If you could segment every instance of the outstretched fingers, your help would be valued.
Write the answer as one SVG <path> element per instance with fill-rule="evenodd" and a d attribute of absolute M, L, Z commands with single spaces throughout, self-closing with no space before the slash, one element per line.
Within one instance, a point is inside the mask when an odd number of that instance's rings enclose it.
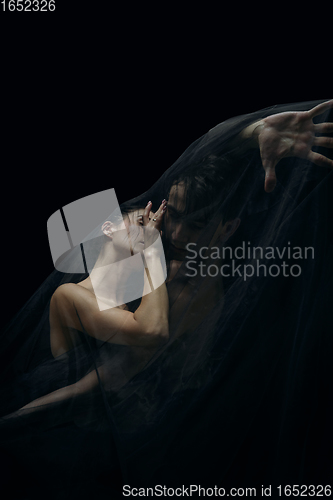
<path fill-rule="evenodd" d="M 333 123 L 331 122 L 326 122 L 322 123 L 316 124 L 314 125 L 315 133 L 333 133 Z"/>
<path fill-rule="evenodd" d="M 333 169 L 333 160 L 323 155 L 318 153 L 310 150 L 307 157 L 309 161 L 321 167 L 327 167 Z M 320 104 L 316 106 L 311 110 L 309 112 L 310 117 L 313 118 L 333 108 L 333 99 Z M 314 130 L 316 134 L 329 134 L 333 133 L 333 122 L 325 122 L 323 123 L 314 124 Z M 327 148 L 333 148 L 333 138 L 321 136 L 322 137 L 315 137 L 312 145 Z"/>
<path fill-rule="evenodd" d="M 330 159 L 320 154 L 313 151 L 310 151 L 307 157 L 308 160 L 317 165 L 323 167 L 327 167 L 333 169 L 333 160 Z"/>
<path fill-rule="evenodd" d="M 319 153 L 315 152 L 311 150 L 308 155 L 308 160 L 317 165 L 323 167 L 333 168 L 333 160 Z M 333 148 L 333 137 L 328 137 L 323 136 L 314 138 L 313 145 L 326 148 Z M 333 133 L 333 123 L 329 122 L 323 122 L 325 123 L 316 124 L 314 125 L 315 129 L 315 133 L 329 133 L 327 134 Z M 333 100 L 327 103 L 323 103 L 312 110 L 313 111 L 320 106 L 322 110 L 326 106 L 324 110 L 333 107 Z"/>
<path fill-rule="evenodd" d="M 275 168 L 277 162 L 276 161 L 268 160 L 262 160 L 263 167 L 265 171 L 265 175 L 264 190 L 268 193 L 272 192 L 275 188 L 277 181 L 276 175 Z"/>
<path fill-rule="evenodd" d="M 309 111 L 308 112 L 310 118 L 314 118 L 314 117 L 319 115 L 332 108 L 333 108 L 333 99 L 328 101 L 327 101 L 316 106 Z"/>
<path fill-rule="evenodd" d="M 333 148 L 333 138 L 329 137 L 316 137 L 315 136 L 313 145 L 329 148 Z"/>

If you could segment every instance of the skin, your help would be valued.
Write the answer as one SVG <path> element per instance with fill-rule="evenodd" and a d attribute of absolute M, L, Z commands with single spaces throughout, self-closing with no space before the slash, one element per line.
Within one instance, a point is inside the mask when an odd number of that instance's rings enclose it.
<path fill-rule="evenodd" d="M 131 330 L 127 333 L 125 314 L 133 315 L 123 305 L 104 311 L 104 323 L 97 320 L 97 328 L 99 339 L 105 333 L 107 341 L 131 344 L 134 338 L 134 344 L 143 348 L 142 354 L 143 366 L 165 339 L 156 333 L 163 322 L 169 321 L 170 327 L 175 328 L 177 337 L 196 327 L 213 308 L 217 300 L 221 300 L 223 293 L 220 281 L 211 280 L 210 286 L 205 288 L 204 295 L 197 293 L 194 300 L 191 287 L 185 285 L 166 320 L 164 314 L 160 315 L 161 304 L 169 304 L 165 285 L 157 289 L 158 295 L 155 307 L 148 306 L 149 315 L 145 309 L 135 311 L 136 319 L 144 325 L 148 318 L 147 326 L 152 330 L 143 334 L 136 329 L 133 336 Z M 127 231 L 134 223 L 139 228 L 150 225 L 156 229 L 161 230 L 163 217 L 166 213 L 164 229 L 167 237 L 175 248 L 172 260 L 171 271 L 168 277 L 168 282 L 172 279 L 185 258 L 184 249 L 187 243 L 196 242 L 205 224 L 199 220 L 189 221 L 178 219 L 185 207 L 185 188 L 181 183 L 172 187 L 169 194 L 170 211 L 164 209 L 167 205 L 163 203 L 163 209 L 153 214 L 149 202 L 145 209 L 134 212 L 124 224 Z M 90 277 L 76 285 L 72 284 L 66 285 L 65 293 L 58 297 L 56 292 L 52 298 L 50 309 L 51 345 L 55 357 L 66 353 L 73 345 L 73 337 L 69 335 L 69 328 L 81 329 L 77 316 L 73 312 L 73 299 L 82 318 L 89 327 L 89 316 L 92 320 L 89 334 L 93 336 L 96 324 L 96 314 L 102 315 L 95 307 L 94 290 Z M 46 395 L 22 407 L 29 414 L 29 410 L 41 411 L 44 405 L 73 400 L 77 397 L 99 388 L 99 382 L 95 370 L 77 382 Z M 103 227 L 104 234 L 110 238 L 110 249 L 107 245 L 101 255 L 99 264 L 102 265 L 106 256 L 118 258 L 125 252 L 132 254 L 140 250 L 140 236 L 136 244 L 128 246 L 128 242 L 121 233 L 125 228 L 117 228 L 119 232 L 114 239 L 115 232 L 108 220 Z M 226 241 L 236 230 L 241 220 L 237 220 L 219 224 L 212 241 L 212 245 L 222 240 Z M 110 321 L 116 322 L 122 317 L 121 331 L 109 340 L 110 330 Z M 117 382 L 120 387 L 141 368 L 136 364 L 123 380 L 117 373 Z M 98 369 L 101 383 L 107 383 L 110 376 L 107 366 L 103 366 Z M 187 316 L 179 322 L 185 306 L 187 306 Z M 142 298 L 142 302 L 153 295 L 156 291 Z M 154 312 L 158 314 L 154 322 Z M 154 218 L 158 219 L 155 223 Z"/>
<path fill-rule="evenodd" d="M 82 322 L 86 326 L 85 333 L 106 342 L 135 346 L 139 348 L 140 360 L 130 368 L 128 372 L 122 374 L 118 372 L 113 389 L 121 386 L 144 366 L 158 348 L 168 340 L 168 324 L 169 304 L 165 283 L 142 297 L 141 304 L 133 314 L 127 310 L 125 305 L 117 306 L 102 311 L 98 308 L 92 283 L 90 277 L 77 284 L 68 284 L 60 286 L 53 295 L 50 305 L 50 337 L 52 354 L 56 358 L 65 354 L 78 342 L 73 335 L 73 329 L 82 331 Z M 115 227 L 107 220 L 101 228 L 108 240 L 104 246 L 95 267 L 111 260 L 140 252 L 143 248 L 142 242 L 143 226 L 148 234 L 148 247 L 149 243 L 149 232 L 160 231 L 166 208 L 166 201 L 164 200 L 155 214 L 151 212 L 151 201 L 144 209 L 134 212 L 124 219 L 124 225 Z M 48 405 L 75 401 L 77 397 L 99 389 L 99 383 L 110 383 L 110 366 L 101 366 L 98 370 L 99 380 L 95 369 L 77 382 L 52 392 L 27 404 L 18 411 L 24 410 L 27 415 L 31 412 L 41 411 Z M 149 270 L 159 271 L 160 256 L 148 251 L 145 254 Z M 76 421 L 84 422 L 84 415 L 76 415 Z M 125 233 L 131 233 L 132 238 L 126 238 Z"/>
<path fill-rule="evenodd" d="M 169 195 L 168 204 L 164 222 L 165 238 L 169 241 L 171 250 L 170 269 L 167 281 L 171 281 L 184 260 L 186 255 L 186 244 L 197 242 L 202 230 L 206 224 L 201 218 L 183 217 L 186 204 L 186 195 L 184 182 L 178 184 L 174 184 L 171 188 Z M 224 223 L 220 223 L 216 231 L 215 238 L 215 244 L 219 242 L 225 241 L 232 236 L 237 229 L 240 223 L 240 219 L 234 219 Z"/>
<path fill-rule="evenodd" d="M 96 284 L 103 279 L 104 266 L 140 252 L 144 249 L 144 237 L 142 231 L 142 226 L 146 227 L 146 233 L 160 230 L 165 211 L 166 202 L 164 200 L 153 218 L 149 219 L 151 208 L 151 203 L 140 213 L 142 219 L 138 219 L 138 213 L 131 214 L 121 226 L 114 226 L 109 220 L 103 224 L 102 229 L 107 239 L 90 277 L 78 284 L 68 284 L 60 286 L 53 295 L 50 305 L 50 336 L 52 355 L 56 357 L 65 353 L 75 346 L 76 339 L 72 329 L 83 332 L 83 325 L 88 335 L 110 343 L 148 347 L 155 347 L 164 342 L 168 336 L 168 300 L 165 283 L 151 292 L 148 272 L 145 278 L 144 295 L 138 309 L 133 313 L 127 310 L 125 304 L 119 305 L 119 292 L 122 288 L 122 284 L 130 277 L 133 270 L 130 265 L 123 267 L 121 274 L 113 273 L 109 282 L 110 295 L 106 310 L 100 310 L 95 293 Z M 161 273 L 160 256 L 154 253 L 145 252 L 149 272 Z"/>
<path fill-rule="evenodd" d="M 208 275 L 205 279 L 204 286 L 200 286 L 193 295 L 193 281 L 189 280 L 180 289 L 172 287 L 168 289 L 170 304 L 169 326 L 174 338 L 193 331 L 210 313 L 217 304 L 223 305 L 223 284 L 221 279 L 211 279 Z M 184 217 L 184 212 L 186 205 L 186 192 L 184 182 L 172 186 L 170 191 L 164 225 L 165 236 L 170 245 L 171 253 L 169 271 L 167 281 L 171 282 L 186 259 L 186 245 L 190 243 L 196 243 L 202 231 L 206 226 L 207 222 L 190 214 Z M 240 219 L 236 218 L 228 221 L 219 223 L 210 242 L 210 247 L 224 243 L 235 233 L 240 224 Z M 183 314 L 186 309 L 186 315 Z"/>
<path fill-rule="evenodd" d="M 243 130 L 237 139 L 238 144 L 242 144 L 245 141 L 250 147 L 259 148 L 263 167 L 265 173 L 264 190 L 268 193 L 272 192 L 275 188 L 277 180 L 275 169 L 276 166 L 281 159 L 287 157 L 297 157 L 306 159 L 319 166 L 333 169 L 333 160 L 322 154 L 312 151 L 313 146 L 319 146 L 327 148 L 333 148 L 333 138 L 324 136 L 318 137 L 317 134 L 331 134 L 333 131 L 333 123 L 329 122 L 315 124 L 313 121 L 314 118 L 333 108 L 333 100 L 331 100 L 320 104 L 308 111 L 296 112 L 285 112 L 272 115 L 251 125 Z"/>

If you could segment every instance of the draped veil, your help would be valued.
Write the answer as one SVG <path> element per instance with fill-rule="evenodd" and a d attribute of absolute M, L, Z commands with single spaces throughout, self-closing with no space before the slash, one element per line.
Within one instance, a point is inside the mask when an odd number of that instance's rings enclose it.
<path fill-rule="evenodd" d="M 276 106 L 227 120 L 213 128 L 193 143 L 147 192 L 120 207 L 144 206 L 150 199 L 155 207 L 166 196 L 174 179 L 211 155 L 228 160 L 237 174 L 230 188 L 214 201 L 215 211 L 200 235 L 197 248 L 211 247 L 216 229 L 226 208 L 237 200 L 241 225 L 228 241 L 206 259 L 192 258 L 192 268 L 206 272 L 190 272 L 185 260 L 174 278 L 167 284 L 170 303 L 170 335 L 168 343 L 148 356 L 142 348 L 98 342 L 81 331 L 82 342 L 65 356 L 55 359 L 51 356 L 49 334 L 49 308 L 51 296 L 60 284 L 81 281 L 87 275 L 63 273 L 55 270 L 3 331 L 1 337 L 1 407 L 0 442 L 8 467 L 17 459 L 30 478 L 32 491 L 50 499 L 57 490 L 71 492 L 71 498 L 106 498 L 109 493 L 121 491 L 121 483 L 140 487 L 158 484 L 172 486 L 199 484 L 213 487 L 300 484 L 329 484 L 332 472 L 332 392 L 332 252 L 333 180 L 331 171 L 299 158 L 285 158 L 277 165 L 277 188 L 270 194 L 263 191 L 263 170 L 259 150 L 251 149 L 243 153 L 231 148 L 232 140 L 248 125 L 264 117 L 284 111 L 310 109 L 321 101 Z M 69 401 L 61 401 L 39 409 L 16 411 L 32 400 L 73 383 L 95 369 L 98 375 L 100 388 Z M 166 260 L 168 264 L 168 245 L 164 240 Z M 283 261 L 289 272 L 283 273 Z"/>

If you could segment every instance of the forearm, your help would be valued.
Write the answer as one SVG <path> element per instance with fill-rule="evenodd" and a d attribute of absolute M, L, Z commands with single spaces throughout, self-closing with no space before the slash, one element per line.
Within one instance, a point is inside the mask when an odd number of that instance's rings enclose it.
<path fill-rule="evenodd" d="M 245 153 L 251 149 L 255 149 L 259 147 L 259 143 L 258 141 L 259 135 L 262 130 L 264 126 L 264 120 L 259 120 L 249 125 L 240 132 L 234 139 L 231 143 L 230 148 L 234 155 L 241 154 Z"/>
<path fill-rule="evenodd" d="M 6 422 L 16 422 L 23 424 L 31 418 L 36 421 L 41 418 L 53 420 L 58 423 L 68 421 L 85 411 L 85 397 L 99 388 L 99 380 L 95 370 L 92 371 L 81 379 L 75 383 L 61 388 L 34 400 L 13 413 L 5 417 Z M 54 412 L 57 407 L 58 412 Z"/>
<path fill-rule="evenodd" d="M 27 410 L 32 409 L 34 412 L 39 411 L 43 411 L 46 407 L 46 405 L 50 405 L 56 403 L 60 403 L 71 399 L 77 395 L 77 391 L 76 384 L 72 384 L 74 385 L 67 386 L 59 389 L 53 392 L 34 400 L 20 409 Z"/>
<path fill-rule="evenodd" d="M 164 279 L 164 272 L 159 255 L 153 253 L 145 256 L 145 281 L 142 300 L 140 306 L 134 313 L 134 318 L 142 330 L 153 335 L 158 334 L 163 338 L 168 336 L 168 326 L 169 304 L 168 295 Z"/>
<path fill-rule="evenodd" d="M 240 133 L 240 141 L 245 142 L 246 142 L 247 145 L 249 149 L 252 148 L 258 148 L 259 146 L 258 139 L 259 135 L 262 130 L 264 126 L 264 120 L 259 120 L 248 126 Z"/>

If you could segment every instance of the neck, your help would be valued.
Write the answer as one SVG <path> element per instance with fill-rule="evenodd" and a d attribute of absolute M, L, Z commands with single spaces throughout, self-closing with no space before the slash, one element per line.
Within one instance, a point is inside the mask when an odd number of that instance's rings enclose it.
<path fill-rule="evenodd" d="M 104 245 L 91 272 L 89 277 L 86 281 L 86 285 L 94 295 L 95 294 L 98 301 L 101 302 L 100 307 L 107 308 L 116 307 L 124 304 L 124 294 L 128 280 L 131 274 L 131 269 L 125 265 L 124 260 L 116 260 L 120 257 L 116 255 L 111 241 Z"/>

